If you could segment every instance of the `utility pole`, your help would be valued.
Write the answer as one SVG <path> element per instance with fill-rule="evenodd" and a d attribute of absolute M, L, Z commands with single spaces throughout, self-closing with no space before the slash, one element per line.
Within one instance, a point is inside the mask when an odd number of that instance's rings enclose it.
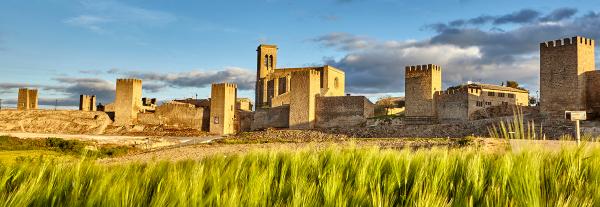
<path fill-rule="evenodd" d="M 57 108 L 57 102 L 58 102 L 56 98 L 55 100 L 55 105 L 54 109 L 56 112 Z"/>
<path fill-rule="evenodd" d="M 0 110 L 2 110 L 2 99 L 0 99 Z"/>
<path fill-rule="evenodd" d="M 536 106 L 539 106 L 540 104 L 539 90 L 536 90 Z"/>

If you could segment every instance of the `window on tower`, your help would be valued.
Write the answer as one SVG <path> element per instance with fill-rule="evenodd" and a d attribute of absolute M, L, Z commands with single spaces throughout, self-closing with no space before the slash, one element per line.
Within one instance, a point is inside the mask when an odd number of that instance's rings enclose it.
<path fill-rule="evenodd" d="M 267 67 L 268 69 L 269 63 L 269 56 L 267 55 L 265 55 L 264 62 L 265 60 L 264 64 L 266 68 Z"/>
<path fill-rule="evenodd" d="M 273 57 L 271 54 L 269 57 L 269 64 L 270 68 L 274 68 L 274 64 Z"/>

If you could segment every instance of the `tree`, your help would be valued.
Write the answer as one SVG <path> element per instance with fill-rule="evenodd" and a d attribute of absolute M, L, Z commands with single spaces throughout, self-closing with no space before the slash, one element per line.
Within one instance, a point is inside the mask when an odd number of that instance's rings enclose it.
<path fill-rule="evenodd" d="M 448 86 L 447 90 L 454 90 L 459 89 L 465 86 L 463 85 L 457 85 L 449 87 Z"/>
<path fill-rule="evenodd" d="M 529 96 L 529 104 L 530 106 L 537 105 L 538 101 L 535 97 L 531 96 Z"/>
<path fill-rule="evenodd" d="M 511 80 L 507 80 L 506 83 L 506 87 L 514 88 L 519 89 L 520 89 L 519 84 L 517 81 Z"/>
<path fill-rule="evenodd" d="M 383 96 L 385 97 L 380 97 L 376 103 L 376 104 L 385 108 L 393 108 L 397 105 L 396 104 L 393 98 L 389 96 Z"/>
<path fill-rule="evenodd" d="M 513 80 L 507 80 L 506 83 L 506 87 L 507 87 L 523 90 L 528 91 L 528 90 L 520 86 L 518 82 Z"/>

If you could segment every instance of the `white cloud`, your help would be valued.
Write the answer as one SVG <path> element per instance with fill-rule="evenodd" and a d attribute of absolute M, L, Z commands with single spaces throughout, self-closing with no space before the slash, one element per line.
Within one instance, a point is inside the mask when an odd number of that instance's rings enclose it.
<path fill-rule="evenodd" d="M 108 25 L 141 26 L 159 26 L 169 24 L 177 19 L 173 14 L 166 12 L 136 7 L 114 1 L 82 1 L 83 9 L 82 14 L 64 20 L 64 23 L 72 26 L 81 27 L 99 33 L 106 33 L 110 31 Z"/>

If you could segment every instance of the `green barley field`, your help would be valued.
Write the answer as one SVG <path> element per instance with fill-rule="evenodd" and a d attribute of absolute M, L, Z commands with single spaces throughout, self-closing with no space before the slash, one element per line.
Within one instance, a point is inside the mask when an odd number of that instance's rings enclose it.
<path fill-rule="evenodd" d="M 319 151 L 308 149 L 294 151 L 258 152 L 235 156 L 218 156 L 196 161 L 136 163 L 109 165 L 83 159 L 73 162 L 56 161 L 45 159 L 30 159 L 0 166 L 0 205 L 5 206 L 600 206 L 600 148 L 585 146 L 554 151 L 532 149 L 516 153 L 508 152 L 487 152 L 477 149 L 386 150 L 374 149 L 347 149 L 333 147 Z"/>

